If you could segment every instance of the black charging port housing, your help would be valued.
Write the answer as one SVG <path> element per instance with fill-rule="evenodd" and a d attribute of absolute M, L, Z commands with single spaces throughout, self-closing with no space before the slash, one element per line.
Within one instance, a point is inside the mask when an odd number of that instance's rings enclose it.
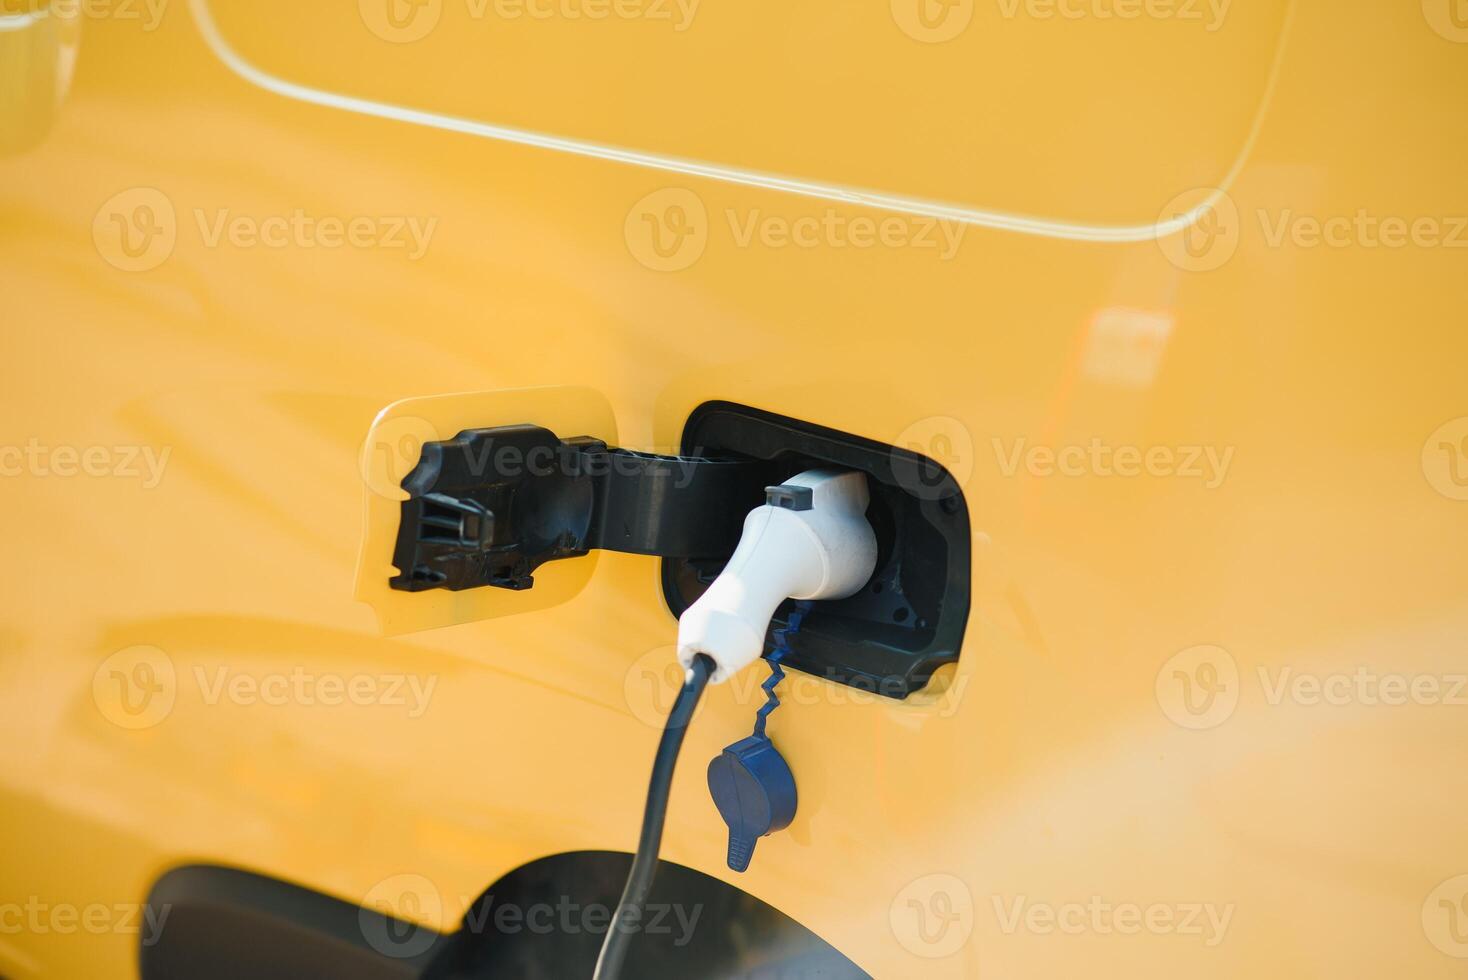
<path fill-rule="evenodd" d="M 790 642 L 784 665 L 836 682 L 900 700 L 923 688 L 935 670 L 958 659 L 969 613 L 971 573 L 971 538 L 968 509 L 960 486 L 942 464 L 911 450 L 728 402 L 707 402 L 696 409 L 686 423 L 682 440 L 683 454 L 751 460 L 767 468 L 764 483 L 773 486 L 804 470 L 827 466 L 866 473 L 872 500 L 867 514 L 876 533 L 879 551 L 875 576 L 861 591 L 847 599 L 817 602 Z M 666 557 L 661 567 L 665 598 L 674 615 L 680 615 L 698 598 L 723 568 L 724 561 Z M 794 603 L 788 601 L 778 610 L 771 630 L 784 626 Z M 762 496 L 750 495 L 749 510 L 764 503 Z M 774 648 L 767 636 L 765 655 Z"/>

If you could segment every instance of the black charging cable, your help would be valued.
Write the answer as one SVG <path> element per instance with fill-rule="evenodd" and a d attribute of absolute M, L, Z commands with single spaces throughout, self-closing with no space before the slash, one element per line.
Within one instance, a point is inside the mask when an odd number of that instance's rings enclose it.
<path fill-rule="evenodd" d="M 641 832 L 632 867 L 618 905 L 609 925 L 596 965 L 592 980 L 614 980 L 620 975 L 632 935 L 639 927 L 656 870 L 674 770 L 687 726 L 716 665 L 711 658 L 703 654 L 697 654 L 688 670 L 687 677 L 673 704 L 657 749 L 650 779 Z"/>

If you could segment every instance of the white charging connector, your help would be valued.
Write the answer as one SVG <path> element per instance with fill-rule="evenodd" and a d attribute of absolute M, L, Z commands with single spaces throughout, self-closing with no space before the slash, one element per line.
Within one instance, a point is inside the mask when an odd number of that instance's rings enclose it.
<path fill-rule="evenodd" d="M 762 654 L 765 636 L 776 609 L 787 598 L 811 600 L 846 598 L 863 588 L 875 570 L 877 547 L 875 534 L 865 515 L 870 499 L 865 475 L 859 472 L 818 469 L 804 472 L 767 492 L 769 502 L 747 514 L 739 544 L 725 568 L 710 587 L 679 619 L 678 659 L 686 670 L 697 654 L 704 653 L 717 664 L 710 682 L 719 684 L 756 660 Z"/>
<path fill-rule="evenodd" d="M 653 881 L 674 769 L 687 725 L 707 683 L 724 681 L 759 658 L 774 611 L 787 598 L 808 600 L 845 598 L 862 589 L 875 571 L 877 546 L 875 534 L 865 515 L 870 499 L 865 475 L 857 472 L 810 470 L 766 491 L 767 503 L 747 514 L 740 542 L 724 570 L 704 594 L 679 618 L 678 656 L 687 676 L 672 708 L 655 756 L 641 832 L 633 865 L 598 958 L 593 980 L 614 980 L 621 974 L 630 935 L 641 918 Z M 795 787 L 787 765 L 765 738 L 766 751 L 749 754 L 750 737 L 724 751 L 745 750 L 730 762 L 759 793 L 745 807 L 734 790 L 734 817 L 726 813 L 711 764 L 710 786 L 722 816 L 731 827 L 730 866 L 741 854 L 744 870 L 757 837 L 776 827 L 777 810 L 769 800 L 771 756 L 783 771 L 785 785 L 783 827 L 791 821 L 796 803 Z M 725 771 L 724 782 L 740 778 Z M 756 735 L 763 739 L 763 728 L 757 724 Z"/>

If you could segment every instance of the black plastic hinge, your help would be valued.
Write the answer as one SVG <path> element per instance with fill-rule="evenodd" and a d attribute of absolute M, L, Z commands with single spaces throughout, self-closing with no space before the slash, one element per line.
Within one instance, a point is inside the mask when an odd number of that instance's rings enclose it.
<path fill-rule="evenodd" d="M 616 448 L 589 437 L 562 439 L 544 427 L 524 424 L 462 431 L 451 440 L 425 444 L 419 462 L 401 483 L 410 496 L 403 503 L 393 562 L 399 572 L 389 583 L 396 590 L 465 589 L 487 586 L 518 590 L 532 587 L 534 570 L 547 561 L 579 557 L 594 549 L 689 559 L 725 559 L 737 545 L 744 515 L 764 500 L 766 468 L 753 461 L 649 454 Z"/>

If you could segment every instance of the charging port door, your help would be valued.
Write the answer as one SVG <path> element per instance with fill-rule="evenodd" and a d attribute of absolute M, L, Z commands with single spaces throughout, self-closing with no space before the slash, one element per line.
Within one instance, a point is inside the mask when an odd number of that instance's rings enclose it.
<path fill-rule="evenodd" d="M 359 462 L 364 488 L 364 525 L 355 583 L 356 598 L 372 606 L 386 635 L 393 635 L 538 610 L 558 605 L 574 597 L 588 583 L 595 568 L 597 552 L 591 551 L 579 560 L 546 563 L 535 576 L 533 589 L 490 588 L 413 590 L 401 588 L 402 576 L 412 572 L 394 565 L 406 503 L 411 495 L 403 483 L 422 461 L 426 446 L 447 443 L 465 431 L 501 426 L 539 426 L 557 433 L 616 445 L 615 415 L 604 395 L 592 389 L 576 387 L 544 387 L 421 397 L 396 402 L 379 413 L 365 438 Z M 462 497 L 423 503 L 424 516 L 439 523 L 439 546 L 464 548 L 492 540 L 498 518 L 503 533 L 504 514 L 476 513 L 474 500 Z M 518 461 L 502 457 L 492 461 L 494 466 L 528 468 L 532 462 L 521 457 Z"/>
<path fill-rule="evenodd" d="M 744 515 L 763 498 L 765 468 L 756 460 L 638 452 L 615 446 L 611 412 L 602 398 L 583 389 L 538 389 L 480 395 L 444 396 L 397 403 L 381 414 L 370 431 L 361 463 L 367 486 L 367 525 L 358 577 L 358 595 L 376 608 L 387 633 L 417 630 L 543 608 L 573 596 L 589 578 L 599 550 L 702 561 L 727 559 L 738 543 Z"/>

